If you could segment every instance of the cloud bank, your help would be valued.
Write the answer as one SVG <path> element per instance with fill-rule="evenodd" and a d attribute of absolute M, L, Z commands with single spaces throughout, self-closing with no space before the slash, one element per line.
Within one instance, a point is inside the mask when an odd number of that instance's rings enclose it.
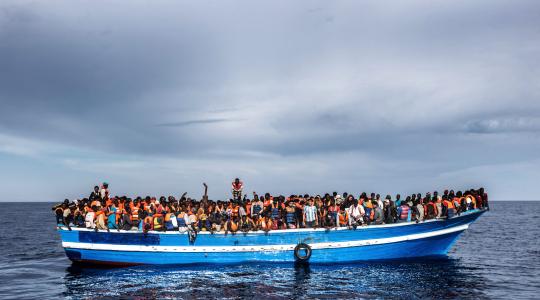
<path fill-rule="evenodd" d="M 535 1 L 418 1 L 394 3 L 375 1 L 219 2 L 152 3 L 144 1 L 131 1 L 116 5 L 88 1 L 44 3 L 29 1 L 4 1 L 0 6 L 0 181 L 5 192 L 1 201 L 51 201 L 84 196 L 98 181 L 109 180 L 114 193 L 130 195 L 200 193 L 203 180 L 210 184 L 210 197 L 227 198 L 230 179 L 241 176 L 251 191 L 283 193 L 321 193 L 329 191 L 400 193 L 424 192 L 448 187 L 467 188 L 482 185 L 490 190 L 494 199 L 539 199 L 534 188 L 540 176 L 540 17 L 540 5 Z"/>

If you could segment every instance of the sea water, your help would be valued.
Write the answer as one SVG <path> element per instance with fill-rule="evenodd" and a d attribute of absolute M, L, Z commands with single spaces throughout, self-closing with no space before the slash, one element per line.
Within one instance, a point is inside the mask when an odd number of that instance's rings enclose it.
<path fill-rule="evenodd" d="M 55 230 L 55 222 L 50 203 L 0 203 L 0 299 L 56 298 L 91 299 L 133 298 L 185 298 L 189 299 L 234 298 L 261 298 L 280 299 L 303 298 L 393 298 L 411 299 L 428 298 L 489 298 L 540 299 L 540 202 L 491 202 L 491 210 L 485 214 L 464 233 L 450 251 L 449 259 L 379 263 L 334 264 L 299 266 L 288 264 L 254 264 L 223 266 L 142 266 L 110 269 L 82 268 L 71 264 L 64 254 L 59 237 Z"/>

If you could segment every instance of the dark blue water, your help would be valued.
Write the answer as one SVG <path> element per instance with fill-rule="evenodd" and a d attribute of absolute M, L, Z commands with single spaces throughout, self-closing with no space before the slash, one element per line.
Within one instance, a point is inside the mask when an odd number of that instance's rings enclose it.
<path fill-rule="evenodd" d="M 540 299 L 540 202 L 493 202 L 491 211 L 485 214 L 464 233 L 453 248 L 448 260 L 340 265 L 314 265 L 307 267 L 296 267 L 287 264 L 279 265 L 210 266 L 188 267 L 163 267 L 145 266 L 111 269 L 92 269 L 73 266 L 65 256 L 54 228 L 54 219 L 48 203 L 21 204 L 17 203 L 0 203 L 0 271 L 0 299 L 57 298 L 61 297 L 78 299 L 83 298 L 101 299 L 120 298 L 270 298 L 274 299 L 293 298 L 400 298 L 404 299 L 427 298 L 491 298 Z"/>

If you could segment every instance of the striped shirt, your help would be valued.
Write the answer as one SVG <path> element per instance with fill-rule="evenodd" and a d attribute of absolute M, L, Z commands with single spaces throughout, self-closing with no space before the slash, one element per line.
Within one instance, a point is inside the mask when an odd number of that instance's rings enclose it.
<path fill-rule="evenodd" d="M 315 221 L 316 217 L 316 214 L 317 210 L 315 206 L 311 205 L 307 205 L 304 207 L 305 219 L 306 222 L 311 222 Z"/>

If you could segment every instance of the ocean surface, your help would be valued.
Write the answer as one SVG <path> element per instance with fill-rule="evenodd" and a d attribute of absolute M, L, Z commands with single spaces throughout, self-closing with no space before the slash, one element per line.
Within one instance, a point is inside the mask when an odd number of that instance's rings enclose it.
<path fill-rule="evenodd" d="M 162 298 L 210 299 L 215 298 L 265 298 L 274 299 L 313 298 L 422 299 L 426 298 L 449 299 L 540 299 L 540 202 L 507 202 L 491 202 L 491 210 L 485 214 L 462 235 L 451 251 L 448 259 L 425 261 L 335 265 L 316 265 L 297 267 L 287 264 L 252 264 L 237 266 L 156 267 L 151 266 L 105 269 L 82 268 L 71 264 L 64 254 L 59 237 L 55 230 L 54 218 L 50 203 L 0 203 L 0 299 L 46 299 L 69 298 L 75 299 Z"/>

